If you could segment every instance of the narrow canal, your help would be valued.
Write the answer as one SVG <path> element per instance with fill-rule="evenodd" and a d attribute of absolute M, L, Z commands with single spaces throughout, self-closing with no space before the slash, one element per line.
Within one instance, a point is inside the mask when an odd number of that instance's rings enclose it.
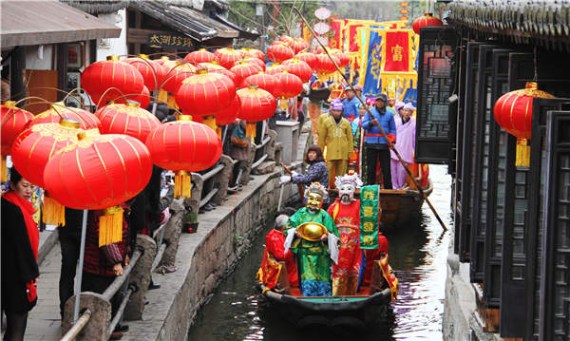
<path fill-rule="evenodd" d="M 270 226 L 257 236 L 254 245 L 235 270 L 216 291 L 207 305 L 202 309 L 188 334 L 190 341 L 219 340 L 262 340 L 273 341 L 308 340 L 442 340 L 442 323 L 446 270 L 446 262 L 451 235 L 452 226 L 450 205 L 451 185 L 451 178 L 447 173 L 447 166 L 430 166 L 430 174 L 435 188 L 429 199 L 450 231 L 445 233 L 426 203 L 424 204 L 421 216 L 400 232 L 387 234 L 390 244 L 390 262 L 400 282 L 399 298 L 392 303 L 393 317 L 384 325 L 369 333 L 352 337 L 331 335 L 323 331 L 318 331 L 309 337 L 297 331 L 276 313 L 267 310 L 255 288 L 255 274 L 262 258 L 264 237 Z"/>

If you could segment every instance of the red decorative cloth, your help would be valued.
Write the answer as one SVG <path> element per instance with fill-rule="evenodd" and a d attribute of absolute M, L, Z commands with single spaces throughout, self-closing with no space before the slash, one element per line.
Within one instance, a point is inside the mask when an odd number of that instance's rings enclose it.
<path fill-rule="evenodd" d="M 285 242 L 285 238 L 284 233 L 275 229 L 272 229 L 266 236 L 266 248 L 267 252 L 271 255 L 278 261 L 284 261 L 286 265 L 288 277 L 291 286 L 298 286 L 298 277 L 296 265 L 293 255 L 290 251 L 285 252 L 284 244 Z"/>
<path fill-rule="evenodd" d="M 383 255 L 388 254 L 389 243 L 387 238 L 379 231 L 379 235 L 378 242 L 379 240 L 379 245 L 377 249 L 369 250 L 364 250 L 365 257 L 366 261 L 365 265 L 366 264 L 363 283 L 366 285 L 370 284 L 370 281 L 372 270 L 373 261 L 381 259 Z"/>
<path fill-rule="evenodd" d="M 26 227 L 27 232 L 30 242 L 36 261 L 38 260 L 39 236 L 39 231 L 36 223 L 33 218 L 33 214 L 36 213 L 32 203 L 13 191 L 8 191 L 3 195 L 4 199 L 19 207 L 22 213 Z"/>

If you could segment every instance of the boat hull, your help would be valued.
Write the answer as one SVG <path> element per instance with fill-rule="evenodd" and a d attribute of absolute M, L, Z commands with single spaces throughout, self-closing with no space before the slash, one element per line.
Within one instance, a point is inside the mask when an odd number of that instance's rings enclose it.
<path fill-rule="evenodd" d="M 262 294 L 270 305 L 270 309 L 278 312 L 297 328 L 305 329 L 306 328 L 312 329 L 321 327 L 341 330 L 347 328 L 358 330 L 370 329 L 386 319 L 389 315 L 390 299 L 390 289 L 386 288 L 370 296 L 348 297 L 300 297 L 278 293 L 271 291 L 267 291 Z M 263 293 L 263 285 L 261 289 Z"/>
<path fill-rule="evenodd" d="M 380 201 L 382 209 L 382 217 L 381 219 L 384 229 L 394 229 L 399 228 L 407 222 L 414 218 L 419 216 L 421 212 L 421 208 L 424 202 L 424 197 L 419 190 L 391 190 L 381 189 L 380 194 Z M 433 189 L 431 183 L 423 190 L 426 196 L 430 195 Z"/>

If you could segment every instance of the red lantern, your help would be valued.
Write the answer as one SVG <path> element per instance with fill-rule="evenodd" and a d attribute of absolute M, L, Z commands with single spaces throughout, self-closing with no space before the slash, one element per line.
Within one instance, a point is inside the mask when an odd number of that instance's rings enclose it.
<path fill-rule="evenodd" d="M 318 61 L 316 55 L 310 52 L 302 51 L 294 57 L 305 62 L 309 65 L 312 70 L 316 70 L 318 66 Z"/>
<path fill-rule="evenodd" d="M 101 120 L 101 134 L 123 134 L 131 136 L 143 142 L 145 142 L 148 135 L 153 129 L 160 125 L 160 121 L 148 111 L 140 107 L 139 103 L 127 102 L 127 104 L 117 104 L 113 103 L 99 109 L 94 113 Z"/>
<path fill-rule="evenodd" d="M 162 66 L 150 60 L 147 55 L 143 54 L 139 54 L 139 56 L 135 58 L 128 58 L 124 61 L 137 69 L 143 77 L 144 83 L 148 91 L 153 91 L 158 88 L 162 81 L 159 76 L 160 69 Z"/>
<path fill-rule="evenodd" d="M 261 60 L 257 58 L 253 57 L 247 57 L 243 59 L 243 62 L 256 64 L 262 68 L 262 71 L 265 71 L 266 67 L 265 63 Z"/>
<path fill-rule="evenodd" d="M 335 72 L 337 70 L 333 61 L 334 59 L 338 66 L 338 60 L 339 59 L 334 56 L 329 57 L 328 55 L 323 53 L 324 54 L 318 54 L 316 55 L 318 63 L 317 66 L 316 70 L 319 74 L 322 77 Z"/>
<path fill-rule="evenodd" d="M 242 51 L 246 54 L 262 61 L 266 60 L 265 59 L 265 55 L 261 50 L 253 48 L 242 48 Z"/>
<path fill-rule="evenodd" d="M 91 113 L 85 110 L 77 108 L 66 107 L 63 102 L 56 102 L 51 105 L 51 108 L 33 117 L 31 121 L 29 122 L 28 127 L 38 124 L 49 123 L 59 123 L 63 117 L 80 123 L 80 128 L 85 130 L 92 129 L 98 129 L 101 127 L 101 123 L 97 117 Z"/>
<path fill-rule="evenodd" d="M 77 134 L 83 130 L 79 129 L 80 124 L 76 121 L 66 119 L 62 119 L 59 123 L 49 123 L 37 124 L 23 131 L 16 139 L 13 144 L 11 154 L 14 165 L 23 177 L 29 181 L 41 187 L 45 187 L 43 174 L 46 165 L 50 158 L 57 152 L 64 147 L 77 142 Z M 63 206 L 53 200 L 49 196 L 45 196 L 42 218 L 46 224 L 59 226 L 65 224 L 65 212 Z"/>
<path fill-rule="evenodd" d="M 287 35 L 283 35 L 279 37 L 277 41 L 273 42 L 275 43 L 279 43 L 282 42 L 288 44 L 294 41 L 295 40 L 291 37 Z"/>
<path fill-rule="evenodd" d="M 253 75 L 263 71 L 263 68 L 256 64 L 244 62 L 239 62 L 235 64 L 234 65 L 230 70 L 232 72 L 237 76 L 237 82 L 235 82 L 235 85 L 239 85 L 246 78 L 251 75 Z"/>
<path fill-rule="evenodd" d="M 338 64 L 340 68 L 343 68 L 349 65 L 350 63 L 350 57 L 346 54 L 342 52 L 340 52 L 334 55 L 338 58 Z"/>
<path fill-rule="evenodd" d="M 22 132 L 33 117 L 33 114 L 25 110 L 16 107 L 16 102 L 12 101 L 6 101 L 1 106 L 1 182 L 7 182 L 6 156 L 10 154 L 12 145 L 17 136 Z"/>
<path fill-rule="evenodd" d="M 288 104 L 286 99 L 297 96 L 303 89 L 303 83 L 299 77 L 293 74 L 287 72 L 283 72 L 275 75 L 280 85 L 281 92 L 279 98 L 280 96 L 280 108 L 283 110 L 287 109 Z"/>
<path fill-rule="evenodd" d="M 176 171 L 175 185 L 174 194 L 176 198 L 184 197 L 189 198 L 191 194 L 191 179 L 188 171 L 192 171 L 197 172 L 208 168 L 214 165 L 220 157 L 222 152 L 222 147 L 221 140 L 216 133 L 205 125 L 200 123 L 192 122 L 190 116 L 186 115 L 180 115 L 178 121 L 165 123 L 159 126 L 153 130 L 147 139 L 146 144 L 152 156 L 153 162 L 160 167 L 166 169 Z"/>
<path fill-rule="evenodd" d="M 251 85 L 257 85 L 259 88 L 267 91 L 275 97 L 279 96 L 281 94 L 280 85 L 277 78 L 273 75 L 268 74 L 264 73 L 259 73 L 254 75 L 247 77 L 241 84 L 240 88 L 245 88 Z"/>
<path fill-rule="evenodd" d="M 281 73 L 288 70 L 287 69 L 286 66 L 282 65 L 278 63 L 273 63 L 267 67 L 266 72 L 267 74 L 274 75 L 278 73 Z"/>
<path fill-rule="evenodd" d="M 219 126 L 227 125 L 233 123 L 238 116 L 240 107 L 240 98 L 236 95 L 232 101 L 229 106 L 216 113 L 216 124 Z"/>
<path fill-rule="evenodd" d="M 286 67 L 286 70 L 290 73 L 295 75 L 299 77 L 303 83 L 308 82 L 311 78 L 313 73 L 310 67 L 307 63 L 296 58 L 293 58 L 288 60 L 284 61 L 282 65 Z"/>
<path fill-rule="evenodd" d="M 295 53 L 294 52 L 291 48 L 282 44 L 274 44 L 276 45 L 271 45 L 267 50 L 267 55 L 268 59 L 274 62 L 280 63 L 288 59 L 292 58 Z"/>
<path fill-rule="evenodd" d="M 199 49 L 199 50 L 191 52 L 186 55 L 184 59 L 189 62 L 195 65 L 197 65 L 200 63 L 207 62 L 211 62 L 217 59 L 214 53 L 210 52 L 203 48 Z"/>
<path fill-rule="evenodd" d="M 424 27 L 432 26 L 436 27 L 439 26 L 443 26 L 443 24 L 441 20 L 435 17 L 433 17 L 433 13 L 424 13 L 424 15 L 423 16 L 418 18 L 413 21 L 412 26 L 413 29 L 416 34 L 420 34 L 421 29 Z"/>
<path fill-rule="evenodd" d="M 233 81 L 227 77 L 223 75 L 215 73 L 210 73 L 206 70 L 202 69 L 195 75 L 183 82 L 175 96 L 176 101 L 179 106 L 185 115 L 192 115 L 205 116 L 205 123 L 214 130 L 216 129 L 215 125 L 214 114 L 228 106 L 235 97 L 236 89 Z"/>
<path fill-rule="evenodd" d="M 309 45 L 306 41 L 301 38 L 299 38 L 290 43 L 290 47 L 293 49 L 294 53 L 298 53 L 303 50 L 307 49 L 309 46 Z"/>
<path fill-rule="evenodd" d="M 105 215 L 100 218 L 99 246 L 122 241 L 122 226 L 123 210 L 118 206 L 134 197 L 144 189 L 150 178 L 152 171 L 152 161 L 148 150 L 143 143 L 132 137 L 118 134 L 100 135 L 89 135 L 81 132 L 78 136 L 78 141 L 62 149 L 50 159 L 45 168 L 44 175 L 45 188 L 51 195 L 55 199 L 67 207 L 78 209 L 100 210 L 105 208 Z"/>
<path fill-rule="evenodd" d="M 191 64 L 187 62 L 165 61 L 164 64 L 169 70 L 165 77 L 164 82 L 162 86 L 164 89 L 172 94 L 176 94 L 183 82 L 190 77 L 196 74 L 196 68 Z"/>
<path fill-rule="evenodd" d="M 243 51 L 235 50 L 231 48 L 222 48 L 221 49 L 217 49 L 214 53 L 219 64 L 227 69 L 231 69 L 231 68 L 235 63 L 243 58 Z"/>
<path fill-rule="evenodd" d="M 231 79 L 235 86 L 237 86 L 239 83 L 239 77 L 234 73 L 233 72 L 222 67 L 218 68 L 220 69 L 214 69 L 207 71 L 213 74 L 220 74 L 225 76 Z"/>
<path fill-rule="evenodd" d="M 501 96 L 497 101 L 494 106 L 493 112 L 495 120 L 499 126 L 513 136 L 517 137 L 517 143 L 516 166 L 528 167 L 530 163 L 530 148 L 527 141 L 531 138 L 532 124 L 533 98 L 554 98 L 554 96 L 537 88 L 537 82 L 527 82 L 524 89 L 517 90 L 509 92 Z"/>
<path fill-rule="evenodd" d="M 147 87 L 145 85 L 141 94 L 134 96 L 128 96 L 128 98 L 132 101 L 139 103 L 140 107 L 144 108 L 148 108 L 149 107 L 151 98 L 150 93 Z"/>
<path fill-rule="evenodd" d="M 240 89 L 236 92 L 240 99 L 240 111 L 238 117 L 247 121 L 246 128 L 246 136 L 250 137 L 253 141 L 255 137 L 255 122 L 267 119 L 274 115 L 277 105 L 275 98 L 268 92 L 259 88 L 255 85 L 250 85 L 248 88 Z"/>
<path fill-rule="evenodd" d="M 97 106 L 103 105 L 110 101 L 125 101 L 124 95 L 141 93 L 144 85 L 144 80 L 140 72 L 134 67 L 124 62 L 119 61 L 118 56 L 109 56 L 107 60 L 93 63 L 88 66 L 81 75 L 81 83 L 83 87 L 91 97 Z"/>

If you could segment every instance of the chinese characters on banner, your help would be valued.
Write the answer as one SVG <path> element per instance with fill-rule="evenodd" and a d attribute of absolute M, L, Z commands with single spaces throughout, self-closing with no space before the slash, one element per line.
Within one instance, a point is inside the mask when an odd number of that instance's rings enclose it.
<path fill-rule="evenodd" d="M 167 34 L 160 34 L 153 34 L 149 35 L 148 44 L 152 47 L 156 48 L 167 47 L 172 47 L 189 48 L 193 46 L 192 38 L 183 35 Z"/>
<path fill-rule="evenodd" d="M 360 249 L 378 249 L 378 233 L 379 229 L 378 218 L 378 212 L 380 196 L 379 185 L 370 185 L 368 186 L 363 186 L 360 190 L 360 198 L 361 202 L 360 213 L 361 224 L 360 231 Z"/>
<path fill-rule="evenodd" d="M 406 29 L 405 31 L 387 31 L 385 34 L 385 55 L 383 72 L 410 72 L 409 49 L 409 33 Z"/>

